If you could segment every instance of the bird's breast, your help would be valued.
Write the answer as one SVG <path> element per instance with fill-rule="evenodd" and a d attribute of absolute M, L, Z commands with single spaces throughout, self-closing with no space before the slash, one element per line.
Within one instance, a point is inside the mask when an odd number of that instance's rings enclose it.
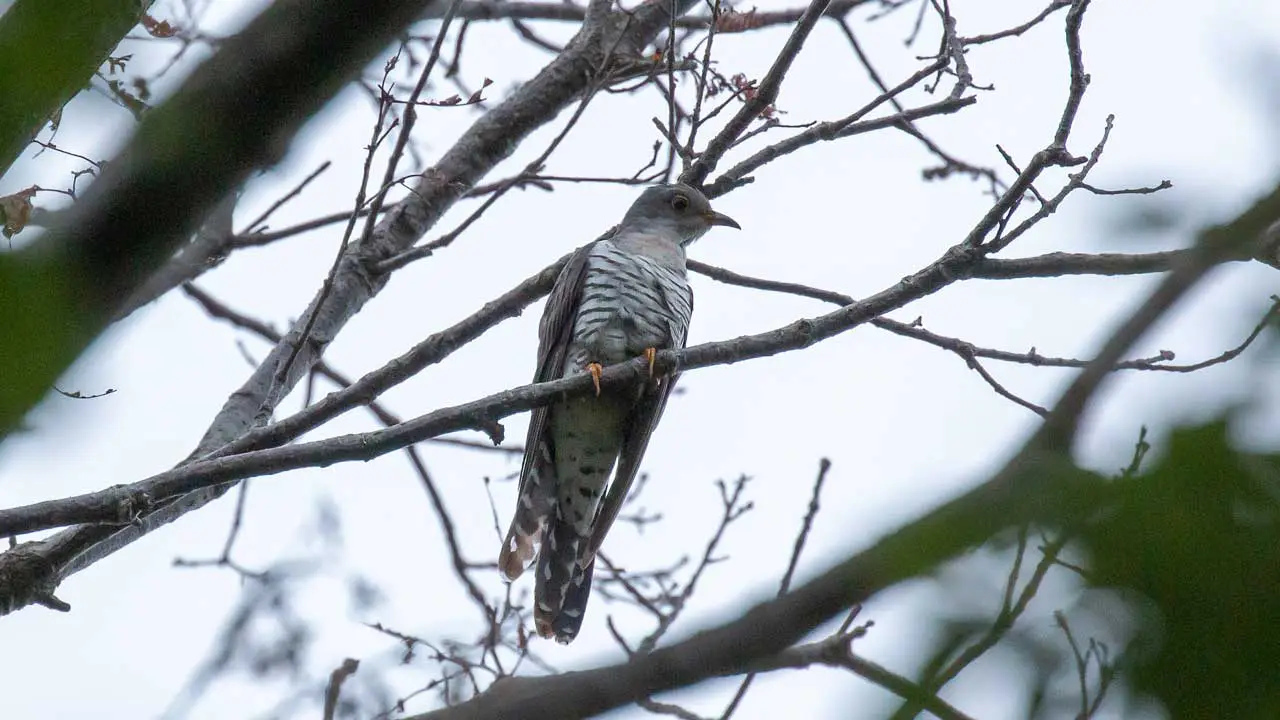
<path fill-rule="evenodd" d="M 645 256 L 623 252 L 602 242 L 603 247 L 590 257 L 574 331 L 574 343 L 580 351 L 572 361 L 579 365 L 592 361 L 607 365 L 635 357 L 650 347 L 667 348 L 682 344 L 691 312 L 688 301 L 688 286 L 684 274 Z"/>

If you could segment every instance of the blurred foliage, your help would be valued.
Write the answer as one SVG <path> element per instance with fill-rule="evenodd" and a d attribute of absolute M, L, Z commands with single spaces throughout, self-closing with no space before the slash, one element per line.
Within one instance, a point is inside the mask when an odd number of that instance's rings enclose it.
<path fill-rule="evenodd" d="M 0 18 L 0 173 L 4 173 L 46 123 L 58 117 L 64 104 L 88 84 L 113 49 L 135 25 L 152 0 L 69 0 L 61 3 L 44 0 L 18 0 Z M 0 438 L 16 427 L 33 403 L 48 392 L 51 376 L 56 377 L 78 353 L 83 343 L 77 341 L 78 315 L 73 309 L 72 296 L 76 292 L 71 279 L 51 266 L 10 253 L 0 255 L 0 367 Z M 22 231 L 30 211 L 31 187 L 0 199 L 0 220 L 5 237 Z"/>
<path fill-rule="evenodd" d="M 1064 531 L 1030 532 L 1018 550 L 1030 549 L 1010 575 L 1004 606 L 993 620 L 980 603 L 966 603 L 955 593 L 970 589 L 990 598 L 991 567 L 968 571 L 945 591 L 955 602 L 919 672 L 922 686 L 937 689 L 990 649 L 1029 673 L 1026 717 L 1086 718 L 1123 707 L 1112 681 L 1125 685 L 1129 701 L 1122 714 L 1148 717 L 1149 699 L 1158 700 L 1172 718 L 1229 718 L 1233 720 L 1273 720 L 1280 717 L 1280 483 L 1280 457 L 1243 453 L 1231 447 L 1225 420 L 1175 431 L 1164 446 L 1162 459 L 1142 473 L 1136 471 L 1148 445 L 1139 439 L 1133 465 L 1110 483 L 1108 494 L 1089 521 L 1070 527 L 1071 551 L 1057 557 Z M 1008 612 L 1034 580 L 1040 564 L 1081 577 L 1088 589 L 1073 607 L 1053 612 L 1052 628 L 1041 613 L 1018 618 Z M 914 718 L 921 710 L 907 702 L 892 717 Z"/>
<path fill-rule="evenodd" d="M 141 15 L 151 4 L 151 0 L 18 0 L 0 19 L 0 173 L 5 172 L 42 127 L 59 113 L 64 104 L 89 83 L 95 72 L 107 59 L 108 54 L 138 22 Z"/>
<path fill-rule="evenodd" d="M 62 369 L 79 349 L 74 342 L 73 329 L 76 317 L 72 301 L 73 288 L 68 287 L 66 275 L 57 268 L 33 262 L 19 262 L 0 253 L 0 335 L 0 430 L 0 439 L 19 426 L 28 408 L 38 399 L 48 393 L 51 372 Z"/>
<path fill-rule="evenodd" d="M 1277 458 L 1243 454 L 1230 447 L 1224 422 L 1176 431 L 1163 460 L 1153 470 L 1118 484 L 1116 507 L 1082 533 L 1092 555 L 1090 575 L 1093 586 L 1126 588 L 1140 593 L 1152 603 L 1138 607 L 1140 619 L 1137 638 L 1129 648 L 1130 684 L 1161 699 L 1174 718 L 1280 718 L 1280 542 L 1280 468 Z"/>

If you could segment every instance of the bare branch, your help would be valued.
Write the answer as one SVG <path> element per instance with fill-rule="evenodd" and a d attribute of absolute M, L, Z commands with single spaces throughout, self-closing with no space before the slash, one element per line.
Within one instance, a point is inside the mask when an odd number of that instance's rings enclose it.
<path fill-rule="evenodd" d="M 824 457 L 820 461 L 818 474 L 815 480 L 809 505 L 794 543 L 792 553 L 779 587 L 778 596 L 782 596 L 789 590 L 795 570 L 819 508 L 819 501 L 821 490 L 831 466 L 830 460 Z M 753 681 L 756 673 L 751 671 L 743 679 L 733 697 L 722 714 L 719 720 L 729 720 L 745 696 Z"/>
<path fill-rule="evenodd" d="M 966 46 L 983 44 L 1014 36 L 1019 36 L 1039 24 L 1055 11 L 1068 7 L 1072 4 L 1071 0 L 1052 0 L 1049 5 L 1029 21 L 1017 26 L 993 33 L 961 38 L 960 42 Z"/>
<path fill-rule="evenodd" d="M 971 277 L 989 279 L 1042 278 L 1072 275 L 1121 275 L 1154 273 L 1167 271 L 1189 257 L 1190 250 L 1171 250 L 1136 254 L 1106 253 L 1091 254 L 1055 252 L 1033 257 L 1008 259 L 998 258 L 986 258 L 974 264 Z M 1245 252 L 1226 261 L 1241 261 L 1250 259 Z"/>
<path fill-rule="evenodd" d="M 902 699 L 919 703 L 921 707 L 943 720 L 973 720 L 971 718 L 920 685 L 874 662 L 855 654 L 852 649 L 852 642 L 865 635 L 864 627 L 856 627 L 851 630 L 844 628 L 821 641 L 790 647 L 751 666 L 754 672 L 766 672 L 781 669 L 801 669 L 816 665 L 844 668 L 897 695 Z"/>
<path fill-rule="evenodd" d="M 730 491 L 728 484 L 721 480 L 716 481 L 722 503 L 720 520 L 716 529 L 706 544 L 702 555 L 680 594 L 668 600 L 669 609 L 659 614 L 657 626 L 639 644 L 635 651 L 638 654 L 650 653 L 679 617 L 693 594 L 703 573 L 717 558 L 715 553 L 729 526 L 747 512 L 753 509 L 753 503 L 744 499 L 744 491 L 749 479 L 746 475 L 737 477 Z"/>
<path fill-rule="evenodd" d="M 227 247 L 233 249 L 264 246 L 280 240 L 334 224 L 349 222 L 352 214 L 349 210 L 322 216 L 277 230 L 271 231 L 264 230 L 248 234 L 237 235 L 230 238 Z M 357 210 L 356 217 L 363 217 L 369 213 L 368 207 Z"/>
<path fill-rule="evenodd" d="M 977 372 L 988 385 L 999 395 L 1031 411 L 1042 418 L 1048 416 L 1048 410 L 1025 399 L 1013 393 L 1006 388 L 989 373 L 973 354 L 965 358 L 968 366 Z"/>
<path fill-rule="evenodd" d="M 245 231 L 241 235 L 252 233 L 260 229 L 267 220 L 280 208 L 299 195 L 313 181 L 331 166 L 331 161 L 325 161 L 311 173 L 306 176 L 287 193 L 274 202 L 256 218 L 247 225 Z"/>
<path fill-rule="evenodd" d="M 1034 349 L 1024 353 L 975 346 L 967 341 L 934 333 L 924 328 L 920 319 L 908 324 L 884 317 L 878 317 L 870 321 L 875 327 L 906 337 L 918 340 L 952 352 L 969 362 L 972 357 L 1043 367 L 1084 368 L 1090 361 L 1081 359 L 1043 356 Z M 690 259 L 688 266 L 690 270 L 727 284 L 812 298 L 842 306 L 852 305 L 857 300 L 844 294 L 798 284 L 751 277 Z M 1178 365 L 1169 363 L 1176 355 L 1165 350 L 1153 357 L 1125 360 L 1117 363 L 1114 369 L 1174 372 L 1191 372 L 1236 358 L 1253 343 L 1276 316 L 1277 307 L 1273 300 L 1273 305 L 1249 334 L 1236 346 L 1213 358 L 1191 364 Z M 1154 259 L 1144 255 L 1071 255 L 1066 263 L 1059 263 L 1055 255 L 1043 256 L 1046 262 L 1036 264 L 1046 270 L 1050 267 L 1074 267 L 1078 269 L 1092 267 L 1095 259 L 1098 267 L 1151 267 L 1145 271 L 1166 270 L 1175 262 L 1186 256 L 1186 251 L 1174 251 L 1167 253 L 1156 253 Z M 1021 260 L 1003 261 L 985 259 L 978 262 L 980 268 L 995 263 L 1019 263 Z M 1022 405 L 1021 399 L 1010 398 Z M 994 381 L 984 374 L 989 383 Z"/>
<path fill-rule="evenodd" d="M 346 679 L 357 672 L 359 665 L 359 661 L 351 658 L 346 658 L 339 667 L 331 673 L 325 696 L 323 720 L 335 720 L 337 707 L 341 687 Z"/>
<path fill-rule="evenodd" d="M 496 0 L 466 0 L 459 9 L 459 17 L 469 20 L 493 20 L 510 19 L 579 22 L 585 18 L 584 8 L 576 4 L 545 2 L 500 2 Z M 754 13 L 750 28 L 792 24 L 801 18 L 805 11 L 804 7 L 785 10 Z M 853 9 L 877 1 L 873 0 L 832 0 L 825 14 L 832 17 L 843 16 Z M 714 25 L 714 14 L 675 18 L 675 27 L 682 29 L 706 29 Z M 439 8 L 435 7 L 424 14 L 424 18 L 439 18 Z"/>
<path fill-rule="evenodd" d="M 723 194 L 735 183 L 743 179 L 751 172 L 780 157 L 820 141 L 829 141 L 896 126 L 931 116 L 953 113 L 976 102 L 975 97 L 948 98 L 941 101 L 893 115 L 859 122 L 864 117 L 881 104 L 922 81 L 938 69 L 946 65 L 944 60 L 921 70 L 850 115 L 837 121 L 821 122 L 798 134 L 760 150 L 723 173 L 707 187 L 708 197 L 715 197 Z"/>
<path fill-rule="evenodd" d="M 1061 449 L 1069 448 L 1075 436 L 1079 420 L 1089 400 L 1127 349 L 1212 269 L 1225 260 L 1255 246 L 1258 238 L 1280 210 L 1280 187 L 1276 187 L 1271 193 L 1254 204 L 1252 208 L 1228 224 L 1205 231 L 1183 261 L 1173 267 L 1147 299 L 1114 333 L 1095 358 L 1066 390 L 1053 411 L 1035 437 L 1050 448 Z"/>
<path fill-rule="evenodd" d="M 753 121 L 767 108 L 775 102 L 782 82 L 796 57 L 804 45 L 810 33 L 830 4 L 832 0 L 812 0 L 799 20 L 770 69 L 756 89 L 739 110 L 713 138 L 694 163 L 680 175 L 681 181 L 697 186 L 702 185 L 721 158 Z"/>

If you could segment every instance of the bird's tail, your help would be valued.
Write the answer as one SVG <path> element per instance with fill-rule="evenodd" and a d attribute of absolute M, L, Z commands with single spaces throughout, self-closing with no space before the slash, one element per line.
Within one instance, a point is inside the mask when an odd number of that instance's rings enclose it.
<path fill-rule="evenodd" d="M 561 520 L 557 512 L 549 517 L 537 563 L 535 590 L 535 627 L 541 637 L 554 637 L 560 644 L 568 644 L 575 638 L 581 626 L 590 592 L 595 557 L 588 552 L 586 539 L 579 536 L 571 523 Z"/>
<path fill-rule="evenodd" d="M 555 469 L 550 450 L 545 442 L 539 442 L 531 456 L 526 459 L 516 510 L 499 555 L 498 566 L 508 580 L 516 580 L 534 557 L 534 546 L 542 541 L 549 517 L 555 516 Z"/>

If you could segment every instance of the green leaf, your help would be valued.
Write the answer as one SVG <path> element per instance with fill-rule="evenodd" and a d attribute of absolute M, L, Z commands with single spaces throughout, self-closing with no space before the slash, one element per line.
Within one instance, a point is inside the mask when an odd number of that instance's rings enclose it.
<path fill-rule="evenodd" d="M 1228 444 L 1225 422 L 1175 432 L 1166 457 L 1154 470 L 1118 484 L 1118 507 L 1084 532 L 1093 553 L 1094 584 L 1136 590 L 1152 602 L 1141 615 L 1137 638 L 1130 651 L 1132 685 L 1161 699 L 1174 718 L 1274 719 L 1280 716 L 1280 521 L 1280 475 L 1276 459 L 1240 454 Z"/>
<path fill-rule="evenodd" d="M 136 24 L 151 0 L 64 0 L 56 3 L 45 0 L 18 0 L 0 18 L 0 174 L 6 171 L 43 126 L 58 114 L 65 103 L 89 83 L 94 73 L 107 59 L 109 53 Z"/>

